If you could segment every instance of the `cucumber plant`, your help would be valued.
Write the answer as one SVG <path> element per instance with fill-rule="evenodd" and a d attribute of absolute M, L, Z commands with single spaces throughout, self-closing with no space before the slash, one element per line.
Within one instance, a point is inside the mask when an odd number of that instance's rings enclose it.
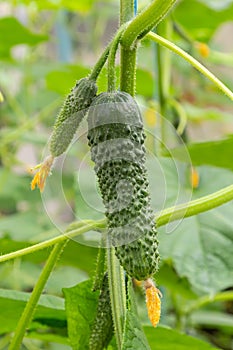
<path fill-rule="evenodd" d="M 88 324 L 90 329 L 89 338 L 83 348 L 100 350 L 105 348 L 123 350 L 137 348 L 141 350 L 150 349 L 139 320 L 132 282 L 142 281 L 144 289 L 149 317 L 153 326 L 157 326 L 160 317 L 161 293 L 156 287 L 154 282 L 159 266 L 159 247 L 156 229 L 172 220 L 191 216 L 215 207 L 233 199 L 233 185 L 217 192 L 186 204 L 166 209 L 156 216 L 151 208 L 145 160 L 145 137 L 141 113 L 135 99 L 135 81 L 137 46 L 146 37 L 175 52 L 190 63 L 216 85 L 233 101 L 233 93 L 200 63 L 174 44 L 157 34 L 150 31 L 160 23 L 177 0 L 154 0 L 140 14 L 134 15 L 135 2 L 131 0 L 120 0 L 120 28 L 94 67 L 90 75 L 78 81 L 65 100 L 56 120 L 50 141 L 50 156 L 35 169 L 39 168 L 31 184 L 32 190 L 37 186 L 43 191 L 46 179 L 50 172 L 54 159 L 66 151 L 82 119 L 87 115 L 88 129 L 88 141 L 105 209 L 106 219 L 98 221 L 88 220 L 70 225 L 64 235 L 59 236 L 33 246 L 9 256 L 1 257 L 0 261 L 6 260 L 48 247 L 54 247 L 22 314 L 9 348 L 11 350 L 19 349 L 26 331 L 34 315 L 36 307 L 45 285 L 67 241 L 72 237 L 94 229 L 102 232 L 107 244 L 107 249 L 100 248 L 94 285 L 94 289 L 98 296 L 95 314 Z M 101 70 L 108 59 L 108 91 L 98 94 L 96 81 Z M 160 99 L 161 109 L 166 115 L 169 103 L 179 112 L 180 108 L 177 101 L 170 102 L 168 98 L 169 91 L 160 86 Z M 120 86 L 116 86 L 115 56 L 119 46 L 121 51 L 120 74 Z M 183 133 L 185 126 L 184 120 L 180 120 L 179 129 Z M 78 317 L 89 320 L 88 315 L 81 312 Z M 82 349 L 83 344 L 74 344 L 72 349 Z M 207 55 L 207 49 L 204 54 L 202 45 L 202 56 Z M 91 290 L 87 294 L 91 301 Z M 79 320 L 77 319 L 74 328 L 78 326 Z M 158 60 L 158 66 L 162 62 Z"/>

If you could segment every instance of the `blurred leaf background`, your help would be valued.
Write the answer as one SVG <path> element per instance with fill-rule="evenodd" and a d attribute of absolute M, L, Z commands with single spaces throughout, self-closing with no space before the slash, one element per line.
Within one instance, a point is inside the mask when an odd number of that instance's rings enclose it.
<path fill-rule="evenodd" d="M 46 147 L 56 115 L 65 96 L 78 79 L 87 75 L 106 45 L 112 38 L 118 26 L 119 1 L 115 0 L 42 0 L 38 1 L 18 0 L 0 1 L 0 90 L 5 98 L 0 107 L 0 253 L 4 254 L 50 238 L 58 234 L 74 219 L 103 218 L 104 212 L 87 147 L 85 121 L 78 133 L 78 141 L 70 149 L 67 156 L 58 162 L 48 182 L 45 195 L 30 191 L 31 175 L 27 168 L 40 162 L 46 152 Z M 233 204 L 229 203 L 219 208 L 160 229 L 161 268 L 156 280 L 164 295 L 161 325 L 155 330 L 150 327 L 145 310 L 144 299 L 140 288 L 136 288 L 139 313 L 152 349 L 174 349 L 174 342 L 177 349 L 233 349 L 233 301 L 214 302 L 215 293 L 233 292 L 233 243 Z M 141 44 L 138 54 L 137 85 L 137 99 L 142 107 L 147 134 L 148 166 L 152 202 L 155 212 L 165 207 L 210 193 L 232 183 L 233 179 L 232 166 L 233 135 L 232 106 L 228 99 L 194 69 L 180 58 L 172 55 L 172 77 L 169 89 L 171 95 L 182 105 L 188 120 L 183 140 L 176 137 L 173 127 L 167 146 L 172 158 L 159 155 L 157 144 L 160 124 L 158 113 L 158 76 L 156 66 L 156 46 L 145 39 Z M 66 288 L 65 295 L 71 295 L 70 287 L 90 293 L 87 280 L 94 272 L 97 247 L 95 232 L 68 243 L 56 269 L 50 278 L 24 342 L 23 349 L 70 349 L 69 341 L 74 335 L 68 336 L 69 308 L 66 316 L 62 288 Z M 196 57 L 228 85 L 232 87 L 233 71 L 233 0 L 181 0 L 169 17 L 173 25 L 173 41 Z M 10 333 L 14 330 L 25 304 L 49 253 L 47 249 L 0 264 L 0 349 L 7 349 Z M 191 161 L 199 175 L 198 188 L 193 188 L 189 178 Z M 208 57 L 202 57 L 196 46 L 197 41 L 206 43 L 210 49 Z M 99 92 L 106 90 L 106 69 L 98 79 Z M 85 304 L 79 291 L 76 302 Z M 150 1 L 141 1 L 137 2 L 140 9 Z M 207 297 L 208 302 L 201 304 L 202 297 Z M 115 349 L 114 341 L 108 349 Z"/>

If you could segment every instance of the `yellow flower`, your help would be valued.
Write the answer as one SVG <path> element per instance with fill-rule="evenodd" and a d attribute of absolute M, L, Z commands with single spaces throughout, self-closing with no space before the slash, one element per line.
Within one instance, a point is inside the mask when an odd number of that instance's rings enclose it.
<path fill-rule="evenodd" d="M 154 328 L 159 323 L 161 311 L 161 302 L 160 297 L 162 297 L 162 293 L 155 286 L 152 280 L 153 279 L 147 279 L 145 282 L 144 286 L 146 290 L 146 303 L 148 312 L 148 316 Z"/>
<path fill-rule="evenodd" d="M 40 169 L 38 171 L 31 182 L 31 190 L 33 190 L 37 187 L 36 186 L 40 189 L 40 192 L 43 192 L 45 185 L 46 180 L 47 178 L 51 173 L 51 168 L 55 157 L 49 156 L 40 164 L 32 168 L 31 167 L 31 171 L 38 169 Z"/>
<path fill-rule="evenodd" d="M 191 168 L 190 180 L 192 188 L 194 189 L 198 188 L 200 180 L 199 174 L 196 168 L 192 167 Z"/>
<path fill-rule="evenodd" d="M 4 100 L 3 94 L 2 94 L 0 90 L 0 102 L 1 104 Z"/>
<path fill-rule="evenodd" d="M 207 44 L 201 42 L 197 42 L 196 45 L 197 49 L 199 53 L 202 57 L 206 58 L 208 57 L 210 53 L 210 49 Z"/>

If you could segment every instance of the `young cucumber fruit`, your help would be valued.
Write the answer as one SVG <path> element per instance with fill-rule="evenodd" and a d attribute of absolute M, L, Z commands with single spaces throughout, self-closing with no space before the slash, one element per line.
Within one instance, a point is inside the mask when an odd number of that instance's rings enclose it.
<path fill-rule="evenodd" d="M 80 123 L 87 112 L 87 110 L 91 103 L 97 92 L 97 87 L 94 80 L 87 78 L 83 78 L 78 81 L 65 100 L 63 105 L 59 113 L 55 122 L 53 132 L 51 137 L 50 146 L 50 150 L 51 154 L 54 158 L 60 155 L 65 152 L 71 142 L 76 131 Z"/>
<path fill-rule="evenodd" d="M 89 350 L 101 350 L 107 348 L 109 342 L 110 342 L 113 335 L 113 324 L 111 308 L 110 294 L 109 290 L 108 281 L 108 276 L 105 272 L 102 283 L 100 296 L 99 297 L 96 315 L 94 323 L 89 341 Z"/>
<path fill-rule="evenodd" d="M 88 138 L 91 149 L 91 157 L 95 164 L 95 171 L 97 175 L 101 193 L 106 210 L 106 216 L 108 220 L 108 236 L 111 244 L 115 246 L 115 252 L 121 264 L 129 275 L 139 280 L 144 280 L 148 278 L 157 271 L 159 258 L 158 249 L 157 232 L 155 226 L 152 210 L 150 206 L 150 199 L 148 191 L 148 183 L 145 165 L 145 148 L 144 143 L 145 135 L 143 129 L 142 117 L 138 106 L 133 98 L 128 93 L 117 91 L 119 92 L 103 93 L 97 96 L 93 101 L 89 109 L 88 116 Z"/>

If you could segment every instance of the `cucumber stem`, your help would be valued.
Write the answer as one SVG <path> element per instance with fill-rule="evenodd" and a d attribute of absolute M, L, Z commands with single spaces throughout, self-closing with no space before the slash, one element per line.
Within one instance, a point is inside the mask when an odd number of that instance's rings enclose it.
<path fill-rule="evenodd" d="M 111 44 L 108 59 L 108 91 L 111 92 L 115 91 L 116 87 L 116 75 L 115 62 L 115 58 L 118 47 L 122 34 L 125 29 L 126 25 L 122 25 L 119 29 Z"/>
<path fill-rule="evenodd" d="M 209 195 L 204 196 L 192 201 L 165 209 L 155 214 L 155 219 L 157 227 L 163 226 L 170 222 L 196 215 L 207 211 L 222 205 L 233 200 L 233 184 L 224 188 Z M 76 222 L 72 224 L 72 230 L 68 228 L 63 235 L 60 235 L 50 239 L 22 249 L 0 256 L 0 263 L 6 261 L 29 254 L 37 251 L 43 249 L 50 247 L 59 242 L 61 242 L 69 238 L 69 239 L 78 235 L 93 230 L 101 230 L 106 228 L 107 220 L 105 219 L 95 221 L 93 220 L 87 220 L 80 222 Z"/>
<path fill-rule="evenodd" d="M 89 76 L 89 79 L 96 81 L 107 59 L 109 54 L 110 48 L 112 43 L 109 43 L 101 55 L 99 59 L 92 70 Z"/>
<path fill-rule="evenodd" d="M 126 305 L 126 297 L 124 277 L 124 273 L 122 267 L 121 267 L 117 258 L 115 255 L 115 251 L 113 247 L 107 247 L 107 255 L 108 275 L 110 295 L 112 313 L 114 326 L 117 345 L 118 349 L 121 350 L 122 346 L 123 334 L 124 323 L 125 319 Z"/>
<path fill-rule="evenodd" d="M 134 0 L 121 0 L 120 3 L 120 25 L 121 25 L 131 20 L 134 16 Z"/>
<path fill-rule="evenodd" d="M 121 48 L 120 79 L 120 87 L 121 91 L 124 91 L 128 93 L 132 96 L 136 95 L 135 94 L 136 71 L 136 58 L 137 46 L 136 44 L 132 47 L 124 47 L 122 44 Z M 121 25 L 131 20 L 134 16 L 134 0 L 121 0 L 121 14 L 120 18 L 121 22 Z M 122 37 L 124 36 L 124 32 Z"/>
<path fill-rule="evenodd" d="M 212 73 L 204 66 L 197 60 L 186 52 L 173 43 L 157 34 L 151 32 L 147 34 L 148 38 L 167 48 L 175 53 L 184 59 L 200 72 L 216 86 L 223 92 L 233 101 L 233 92 L 224 84 Z"/>
<path fill-rule="evenodd" d="M 144 36 L 154 27 L 158 24 L 173 6 L 177 0 L 155 0 L 141 12 L 135 18 L 129 25 L 124 33 L 122 37 L 122 46 L 129 48 L 134 46 L 136 40 L 140 38 L 140 39 Z"/>
<path fill-rule="evenodd" d="M 47 261 L 37 282 L 34 288 L 28 301 L 17 325 L 16 330 L 13 337 L 8 350 L 16 350 L 20 349 L 23 338 L 27 328 L 28 328 L 35 312 L 36 307 L 39 299 L 42 293 L 46 283 L 64 247 L 67 242 L 67 237 L 66 240 L 56 244 L 53 249 Z"/>

